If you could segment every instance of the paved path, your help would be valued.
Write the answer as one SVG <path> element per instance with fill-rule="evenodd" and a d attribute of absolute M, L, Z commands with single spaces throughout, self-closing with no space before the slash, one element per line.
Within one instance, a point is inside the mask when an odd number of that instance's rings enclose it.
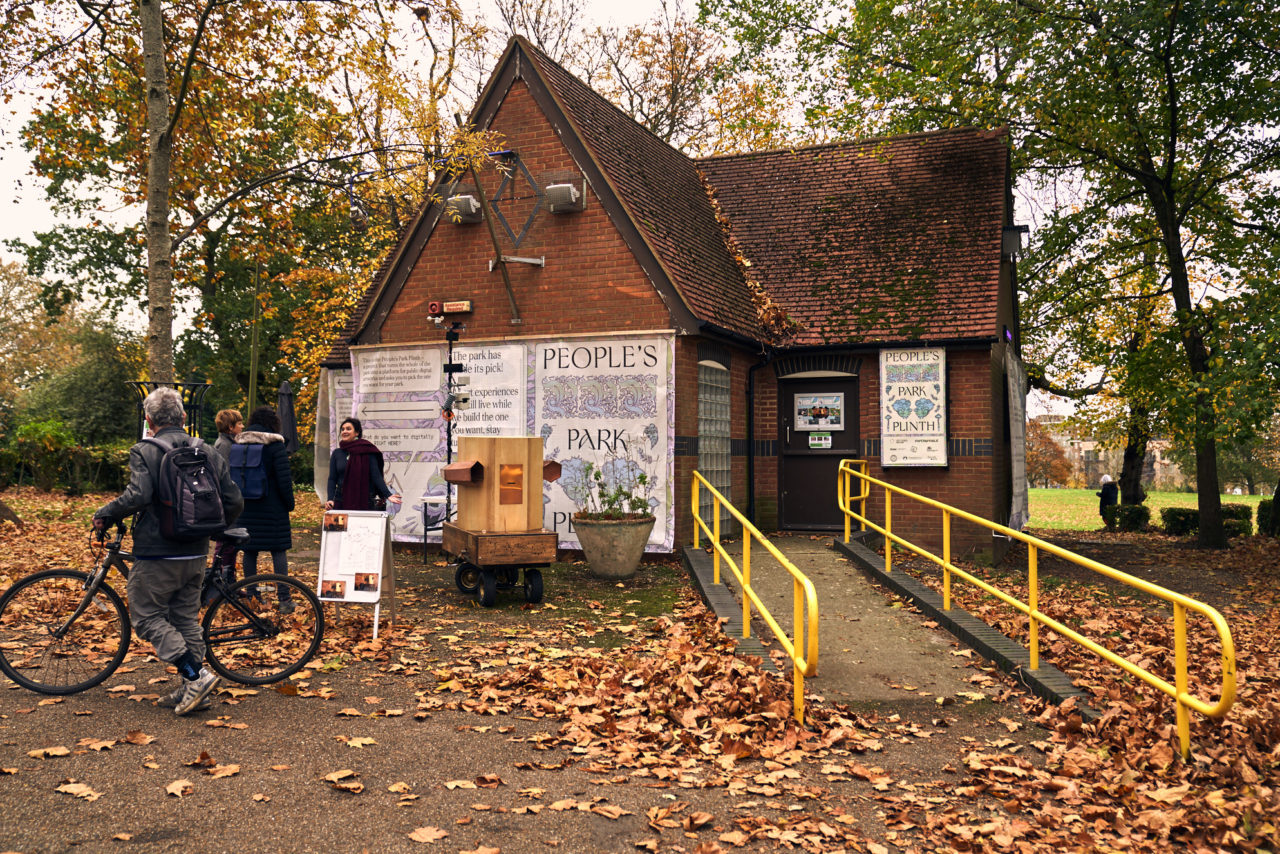
<path fill-rule="evenodd" d="M 927 619 L 873 583 L 847 558 L 831 549 L 831 536 L 776 535 L 770 539 L 814 584 L 819 598 L 819 674 L 806 680 L 807 689 L 852 706 L 890 707 L 926 703 L 936 706 L 937 698 L 978 690 L 970 680 L 976 672 L 965 665 L 969 658 L 958 654 L 963 648 L 951 634 L 924 625 Z M 793 598 L 791 574 L 756 543 L 752 549 L 752 586 L 789 636 L 792 631 Z M 721 579 L 740 604 L 741 594 L 727 566 L 722 566 Z M 770 641 L 772 633 L 757 617 L 752 631 L 760 641 Z M 728 547 L 740 564 L 741 541 Z M 740 622 L 726 626 L 726 631 L 740 633 Z"/>

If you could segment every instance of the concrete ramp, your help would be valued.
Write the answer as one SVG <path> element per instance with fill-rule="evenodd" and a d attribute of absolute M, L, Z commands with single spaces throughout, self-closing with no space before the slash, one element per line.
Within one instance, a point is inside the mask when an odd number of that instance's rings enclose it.
<path fill-rule="evenodd" d="M 957 702 L 973 702 L 979 693 L 995 694 L 989 678 L 966 664 L 981 657 L 1003 666 L 996 652 L 1015 655 L 1021 647 L 965 613 L 953 610 L 944 621 L 923 602 L 925 614 L 914 612 L 906 603 L 921 605 L 913 589 L 883 587 L 883 558 L 863 546 L 858 554 L 833 547 L 832 537 L 797 534 L 771 536 L 771 542 L 814 583 L 819 603 L 819 650 L 817 675 L 806 679 L 806 690 L 855 708 L 873 708 L 886 712 Z M 730 570 L 722 564 L 721 585 L 713 584 L 712 554 L 690 546 L 684 550 L 685 563 L 711 609 L 727 620 L 725 633 L 741 638 L 741 593 Z M 783 629 L 792 633 L 793 594 L 792 577 L 765 549 L 752 546 L 752 586 Z M 1036 693 L 1057 703 L 1071 695 L 1085 698 L 1062 674 L 1042 662 L 1039 675 L 1053 680 L 1052 690 L 1028 686 Z M 760 655 L 778 647 L 769 628 L 758 617 L 753 620 L 753 640 L 740 644 L 740 653 Z M 973 643 L 974 638 L 950 633 L 958 617 L 988 629 L 988 642 L 1005 641 L 999 651 Z M 741 566 L 741 541 L 726 546 Z M 896 571 L 894 581 L 905 580 L 924 590 L 924 586 Z M 783 662 L 783 675 L 789 679 L 789 662 Z M 880 559 L 879 578 L 871 563 Z"/>

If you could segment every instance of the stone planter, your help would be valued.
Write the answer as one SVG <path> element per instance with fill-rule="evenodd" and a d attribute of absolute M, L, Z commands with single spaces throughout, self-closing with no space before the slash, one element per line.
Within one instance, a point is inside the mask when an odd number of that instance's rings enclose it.
<path fill-rule="evenodd" d="M 596 577 L 619 580 L 632 577 L 636 572 L 655 522 L 652 516 L 618 519 L 585 519 L 575 516 L 573 523 L 579 542 L 590 569 Z"/>

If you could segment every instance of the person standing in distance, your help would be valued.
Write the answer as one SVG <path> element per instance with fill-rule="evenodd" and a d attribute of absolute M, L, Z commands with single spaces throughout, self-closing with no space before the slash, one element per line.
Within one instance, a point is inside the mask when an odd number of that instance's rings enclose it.
<path fill-rule="evenodd" d="M 339 448 L 335 449 L 331 456 L 325 509 L 356 510 L 373 510 L 377 498 L 399 505 L 402 500 L 401 496 L 394 494 L 384 481 L 383 470 L 384 462 L 382 454 L 375 445 L 362 437 L 362 425 L 359 419 L 349 418 L 340 423 Z"/>
<path fill-rule="evenodd" d="M 121 495 L 94 513 L 93 526 L 101 538 L 108 526 L 137 513 L 132 532 L 135 562 L 127 580 L 128 607 L 135 632 L 154 645 L 158 659 L 176 667 L 183 683 L 158 704 L 173 707 L 179 717 L 210 706 L 209 698 L 220 682 L 217 676 L 201 665 L 206 651 L 198 616 L 209 543 L 208 538 L 187 543 L 166 539 L 161 530 L 157 483 L 165 448 L 199 443 L 182 429 L 186 417 L 181 396 L 175 389 L 164 387 L 152 391 L 143 402 L 143 412 L 154 440 L 135 443 L 129 453 L 130 481 Z M 207 453 L 228 525 L 239 515 L 243 505 L 242 495 L 230 477 L 228 465 L 218 453 Z"/>
<path fill-rule="evenodd" d="M 1101 491 L 1095 494 L 1100 498 L 1099 512 L 1107 529 L 1112 529 L 1114 521 L 1108 519 L 1108 508 L 1118 504 L 1118 486 L 1109 474 L 1104 474 L 1101 479 Z"/>

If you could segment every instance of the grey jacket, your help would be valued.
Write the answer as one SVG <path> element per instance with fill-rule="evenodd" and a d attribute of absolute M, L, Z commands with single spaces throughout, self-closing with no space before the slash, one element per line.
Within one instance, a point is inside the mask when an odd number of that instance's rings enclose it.
<path fill-rule="evenodd" d="M 137 513 L 133 528 L 133 553 L 139 557 L 150 558 L 189 556 L 207 553 L 208 539 L 191 542 L 174 542 L 161 536 L 155 502 L 154 479 L 165 451 L 154 443 L 144 441 L 133 445 L 129 454 L 130 482 L 122 494 L 96 512 L 94 518 L 104 518 L 109 525 Z M 210 448 L 209 458 L 218 482 L 228 526 L 239 516 L 244 503 L 239 489 L 231 479 L 227 462 Z M 191 444 L 192 440 L 180 427 L 165 427 L 155 435 L 168 444 Z M 186 442 L 174 442 L 174 438 L 183 438 Z"/>

